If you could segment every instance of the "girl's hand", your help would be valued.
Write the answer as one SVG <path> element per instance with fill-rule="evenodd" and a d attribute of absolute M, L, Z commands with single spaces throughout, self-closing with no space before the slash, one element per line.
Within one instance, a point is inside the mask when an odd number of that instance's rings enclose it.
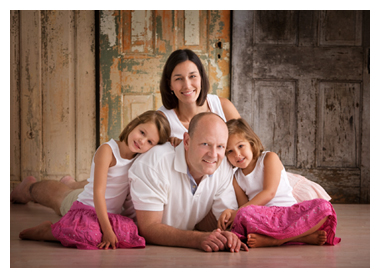
<path fill-rule="evenodd" d="M 102 238 L 102 242 L 96 246 L 100 249 L 104 248 L 106 251 L 109 247 L 109 245 L 112 249 L 116 249 L 116 245 L 118 242 L 118 240 L 114 232 L 112 231 L 107 231 L 109 232 L 104 232 Z"/>
<path fill-rule="evenodd" d="M 169 139 L 169 143 L 170 142 L 172 146 L 177 147 L 182 141 L 183 140 L 175 137 L 170 137 Z"/>
<path fill-rule="evenodd" d="M 222 230 L 226 230 L 230 228 L 236 215 L 237 210 L 227 209 L 220 215 L 218 222 L 218 228 L 220 228 Z"/>

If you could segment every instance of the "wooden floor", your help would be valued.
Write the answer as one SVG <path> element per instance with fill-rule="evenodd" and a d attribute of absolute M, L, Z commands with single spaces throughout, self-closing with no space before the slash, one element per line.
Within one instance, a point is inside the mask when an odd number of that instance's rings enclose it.
<path fill-rule="evenodd" d="M 271 267 L 280 268 L 366 268 L 370 267 L 370 205 L 348 205 L 338 204 L 334 205 L 338 217 L 337 236 L 342 238 L 341 243 L 335 246 L 289 245 L 279 247 L 250 249 L 250 252 L 231 253 L 225 252 L 207 253 L 193 249 L 165 247 L 149 245 L 143 249 L 93 250 L 81 250 L 63 247 L 60 243 L 50 242 L 42 242 L 19 240 L 18 235 L 21 230 L 34 226 L 45 220 L 55 222 L 60 218 L 52 210 L 33 203 L 25 205 L 10 204 L 10 268 L 69 268 L 106 267 L 125 268 L 129 267 L 138 268 L 235 268 L 267 268 Z"/>

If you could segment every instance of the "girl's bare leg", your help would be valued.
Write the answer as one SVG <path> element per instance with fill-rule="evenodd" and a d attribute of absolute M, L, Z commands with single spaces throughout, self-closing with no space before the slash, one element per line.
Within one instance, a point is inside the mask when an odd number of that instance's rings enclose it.
<path fill-rule="evenodd" d="M 42 223 L 35 227 L 30 228 L 26 229 L 21 232 L 20 231 L 19 238 L 22 239 L 32 240 L 41 241 L 58 241 L 53 235 L 51 229 L 52 222 L 48 221 L 46 221 Z"/>
<path fill-rule="evenodd" d="M 85 180 L 78 182 L 71 176 L 69 175 L 65 175 L 67 176 L 63 176 L 60 180 L 60 182 L 66 185 L 72 189 L 75 189 L 84 188 L 84 187 L 88 182 L 89 181 Z"/>
<path fill-rule="evenodd" d="M 47 180 L 36 182 L 35 178 L 31 176 L 28 176 L 18 185 L 13 189 L 10 199 L 12 203 L 22 203 L 24 204 L 33 201 L 47 207 L 51 208 L 59 215 L 61 215 L 60 209 L 63 199 L 74 190 L 61 182 L 52 180 Z"/>
<path fill-rule="evenodd" d="M 276 239 L 272 237 L 262 235 L 254 233 L 247 234 L 248 239 L 247 243 L 249 247 L 253 248 L 260 247 L 266 247 L 279 246 L 287 242 L 293 241 L 316 245 L 322 245 L 326 242 L 327 238 L 326 232 L 322 230 L 318 230 L 327 219 L 325 216 L 318 224 L 302 234 L 294 237 L 283 239 Z"/>

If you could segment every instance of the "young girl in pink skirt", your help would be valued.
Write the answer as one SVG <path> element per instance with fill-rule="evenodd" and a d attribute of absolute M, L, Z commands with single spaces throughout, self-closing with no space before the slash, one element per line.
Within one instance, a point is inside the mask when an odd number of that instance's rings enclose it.
<path fill-rule="evenodd" d="M 35 240 L 60 241 L 65 247 L 76 247 L 80 249 L 136 248 L 145 247 L 145 239 L 138 235 L 137 227 L 133 220 L 135 212 L 131 211 L 130 218 L 120 215 L 123 206 L 130 205 L 133 210 L 132 202 L 126 204 L 125 199 L 129 198 L 130 184 L 128 177 L 128 171 L 138 154 L 145 153 L 157 144 L 164 144 L 170 137 L 170 127 L 166 118 L 156 111 L 147 111 L 130 122 L 120 134 L 119 141 L 111 140 L 101 145 L 96 152 L 93 158 L 90 177 L 87 184 L 74 203 L 68 213 L 63 216 L 57 223 L 53 224 L 49 221 L 44 222 L 36 227 L 24 230 L 20 234 L 20 238 Z"/>
<path fill-rule="evenodd" d="M 247 244 L 251 247 L 258 247 L 277 246 L 292 241 L 318 245 L 329 244 L 334 245 L 341 241 L 334 236 L 337 222 L 335 212 L 331 204 L 325 199 L 319 198 L 305 201 L 303 193 L 300 197 L 303 202 L 298 203 L 293 194 L 293 189 L 289 183 L 288 176 L 278 156 L 273 152 L 265 151 L 259 138 L 244 119 L 237 119 L 228 121 L 229 137 L 226 152 L 227 159 L 234 167 L 238 167 L 233 180 L 233 185 L 239 206 L 238 210 L 227 209 L 223 212 L 218 221 L 218 228 L 225 230 L 232 226 L 232 231 L 243 241 L 247 240 Z M 318 196 L 314 193 L 313 197 Z"/>

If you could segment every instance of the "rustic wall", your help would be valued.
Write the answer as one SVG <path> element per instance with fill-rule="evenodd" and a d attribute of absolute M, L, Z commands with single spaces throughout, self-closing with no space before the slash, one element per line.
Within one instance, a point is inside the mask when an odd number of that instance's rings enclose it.
<path fill-rule="evenodd" d="M 11 11 L 11 68 L 11 93 L 10 112 L 11 116 L 10 165 L 10 175 L 11 187 L 28 175 L 34 175 L 38 180 L 45 179 L 60 179 L 63 175 L 70 174 L 79 180 L 86 179 L 90 172 L 90 165 L 96 142 L 95 131 L 95 34 L 94 11 Z"/>
<path fill-rule="evenodd" d="M 120 11 L 100 11 L 100 18 L 100 143 L 105 142 L 112 138 L 117 139 L 120 132 L 124 126 L 141 112 L 152 109 L 157 109 L 162 105 L 159 85 L 163 67 L 168 57 L 174 50 L 187 48 L 192 50 L 199 55 L 208 74 L 211 86 L 210 93 L 229 98 L 230 88 L 230 11 Z"/>
<path fill-rule="evenodd" d="M 355 11 L 233 11 L 232 43 L 231 94 L 232 101 L 243 117 L 249 122 L 268 150 L 274 151 L 279 155 L 287 170 L 301 174 L 322 185 L 331 196 L 336 203 L 370 203 L 370 88 L 369 50 L 370 46 L 370 15 L 368 11 Z"/>

